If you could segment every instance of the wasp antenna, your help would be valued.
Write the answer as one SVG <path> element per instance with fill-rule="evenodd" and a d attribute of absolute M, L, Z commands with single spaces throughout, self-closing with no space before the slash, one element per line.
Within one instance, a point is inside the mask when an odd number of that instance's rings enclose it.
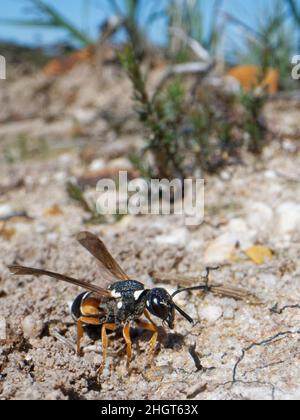
<path fill-rule="evenodd" d="M 210 292 L 211 287 L 207 285 L 200 285 L 202 286 L 197 286 L 188 288 L 180 289 L 178 290 L 172 294 L 172 298 L 173 298 L 179 294 L 184 292 L 191 291 L 203 290 L 208 292 L 209 290 Z"/>
<path fill-rule="evenodd" d="M 216 266 L 214 267 L 207 267 L 206 270 L 209 271 L 216 271 L 220 269 L 220 266 Z"/>
<path fill-rule="evenodd" d="M 193 319 L 179 307 L 175 304 L 174 305 L 175 309 L 189 322 L 192 324 L 194 324 L 195 323 Z"/>
<path fill-rule="evenodd" d="M 216 271 L 220 269 L 220 266 L 216 266 L 214 267 L 206 267 L 206 271 L 204 272 L 207 274 L 203 277 L 208 280 L 209 280 L 210 275 L 211 271 Z"/>

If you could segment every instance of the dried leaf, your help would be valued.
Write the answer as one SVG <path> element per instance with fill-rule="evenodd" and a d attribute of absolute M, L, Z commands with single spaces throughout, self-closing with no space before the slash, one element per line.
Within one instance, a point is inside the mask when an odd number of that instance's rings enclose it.
<path fill-rule="evenodd" d="M 263 69 L 257 66 L 253 65 L 243 65 L 232 68 L 229 72 L 228 75 L 238 80 L 242 87 L 247 91 L 252 91 L 258 87 L 263 88 L 270 94 L 275 94 L 278 92 L 279 82 L 279 70 L 272 68 L 267 69 L 266 73 L 264 75 Z"/>
<path fill-rule="evenodd" d="M 271 249 L 267 247 L 259 245 L 257 245 L 250 248 L 246 251 L 246 256 L 247 254 L 248 258 L 252 260 L 255 264 L 260 265 L 265 264 L 263 263 L 267 260 L 272 259 L 273 255 L 273 253 Z"/>

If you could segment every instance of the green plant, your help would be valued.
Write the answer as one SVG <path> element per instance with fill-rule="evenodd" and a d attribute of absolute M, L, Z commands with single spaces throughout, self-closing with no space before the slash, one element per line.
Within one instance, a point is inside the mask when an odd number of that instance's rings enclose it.
<path fill-rule="evenodd" d="M 261 153 L 265 144 L 266 136 L 266 130 L 262 120 L 263 112 L 266 96 L 262 93 L 258 94 L 244 92 L 237 97 L 219 93 L 217 89 L 200 88 L 197 98 L 191 95 L 189 85 L 178 78 L 173 79 L 152 98 L 148 94 L 145 80 L 138 61 L 131 48 L 127 47 L 121 58 L 124 67 L 133 84 L 135 108 L 140 121 L 145 128 L 147 143 L 145 151 L 150 151 L 152 155 L 152 164 L 145 164 L 144 155 L 134 155 L 132 161 L 139 170 L 150 177 L 157 177 L 170 179 L 192 177 L 197 169 L 207 172 L 216 172 L 230 163 L 240 162 L 240 152 L 246 145 L 250 152 L 257 154 Z"/>
<path fill-rule="evenodd" d="M 150 150 L 154 157 L 156 168 L 156 175 L 160 178 L 164 178 L 171 179 L 174 174 L 182 175 L 181 158 L 179 151 L 179 144 L 176 130 L 175 119 L 180 118 L 179 108 L 177 108 L 175 102 L 178 104 L 179 96 L 181 95 L 181 91 L 175 88 L 170 91 L 168 96 L 163 99 L 159 98 L 154 101 L 151 100 L 146 89 L 146 83 L 138 61 L 132 48 L 127 47 L 121 56 L 121 61 L 133 85 L 134 91 L 135 110 L 139 117 L 140 122 L 144 125 L 147 131 L 148 139 L 148 143 L 147 150 Z"/>
<path fill-rule="evenodd" d="M 165 5 L 163 1 L 158 7 L 158 2 L 155 0 L 125 0 L 122 4 L 122 6 L 118 0 L 108 0 L 108 5 L 117 16 L 121 17 L 121 28 L 125 29 L 129 39 L 130 44 L 134 47 L 135 53 L 139 55 L 144 51 L 146 42 L 146 31 L 153 22 L 165 16 Z"/>
<path fill-rule="evenodd" d="M 27 0 L 34 8 L 34 9 L 41 17 L 30 19 L 17 20 L 9 19 L 1 19 L 0 22 L 1 24 L 18 26 L 24 26 L 29 28 L 33 28 L 37 27 L 47 29 L 61 29 L 66 31 L 74 40 L 79 41 L 82 45 L 86 46 L 92 44 L 93 42 L 86 33 L 78 28 L 64 16 L 52 6 L 51 6 L 42 0 Z"/>
<path fill-rule="evenodd" d="M 245 113 L 243 123 L 243 128 L 249 137 L 248 147 L 249 151 L 255 154 L 261 154 L 265 145 L 266 135 L 266 128 L 262 121 L 263 109 L 266 102 L 267 96 L 263 94 L 256 94 L 252 92 L 243 92 L 237 99 L 244 107 Z"/>
<path fill-rule="evenodd" d="M 87 224 L 91 224 L 93 225 L 106 223 L 106 220 L 104 216 L 98 213 L 96 208 L 96 204 L 92 202 L 89 202 L 85 197 L 83 192 L 79 186 L 76 183 L 72 182 L 68 182 L 67 185 L 67 193 L 70 198 L 81 206 L 84 211 L 90 214 L 90 218 L 84 222 Z"/>
<path fill-rule="evenodd" d="M 263 70 L 262 79 L 270 67 L 275 68 L 279 71 L 282 81 L 290 79 L 290 61 L 295 45 L 295 38 L 290 34 L 294 27 L 287 23 L 287 14 L 284 2 L 280 0 L 276 0 L 270 13 L 270 9 L 261 12 L 264 16 L 263 23 L 258 22 L 255 30 L 247 24 L 234 17 L 229 16 L 229 19 L 242 30 L 246 45 L 243 45 L 243 52 L 237 54 L 237 61 L 245 63 L 259 65 Z"/>
<path fill-rule="evenodd" d="M 114 215 L 112 215 L 110 219 L 108 215 L 101 214 L 98 210 L 95 200 L 87 200 L 85 196 L 84 192 L 76 182 L 70 181 L 67 184 L 66 188 L 68 196 L 81 207 L 84 211 L 90 215 L 84 222 L 84 223 L 88 225 L 92 225 L 107 224 L 111 222 L 118 222 L 122 220 L 125 215 L 118 212 Z"/>
<path fill-rule="evenodd" d="M 212 0 L 212 13 L 210 18 L 204 9 L 205 5 L 203 0 L 175 0 L 168 2 L 167 12 L 168 16 L 168 24 L 171 34 L 174 28 L 178 30 L 179 29 L 189 38 L 196 41 L 213 55 L 216 51 L 220 36 L 220 31 L 218 27 L 218 20 L 223 0 Z M 170 47 L 178 62 L 187 61 L 189 58 L 190 52 L 181 40 L 177 39 L 173 36 L 170 37 Z M 208 27 L 204 22 L 208 18 Z"/>

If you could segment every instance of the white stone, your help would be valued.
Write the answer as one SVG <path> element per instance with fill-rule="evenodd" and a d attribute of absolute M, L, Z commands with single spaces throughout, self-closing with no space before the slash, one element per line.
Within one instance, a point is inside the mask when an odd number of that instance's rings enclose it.
<path fill-rule="evenodd" d="M 72 154 L 66 153 L 62 155 L 59 158 L 59 162 L 62 164 L 66 165 L 71 163 L 73 159 L 73 158 Z"/>
<path fill-rule="evenodd" d="M 232 177 L 231 173 L 227 171 L 222 171 L 224 172 L 221 172 L 220 176 L 222 180 L 226 181 L 230 181 L 232 178 Z"/>
<path fill-rule="evenodd" d="M 271 170 L 267 170 L 266 172 L 265 170 L 265 176 L 267 179 L 274 180 L 278 178 L 278 176 L 275 171 Z"/>
<path fill-rule="evenodd" d="M 236 246 L 239 245 L 244 250 L 249 248 L 255 243 L 256 239 L 256 232 L 249 229 L 246 223 L 243 219 L 233 219 L 228 225 L 225 232 L 220 236 L 213 241 L 208 247 L 205 253 L 204 258 L 204 262 L 206 265 L 215 264 L 220 264 L 231 260 L 234 254 Z"/>
<path fill-rule="evenodd" d="M 0 206 L 0 217 L 3 218 L 9 217 L 13 212 L 13 211 L 12 207 L 8 204 L 3 204 L 1 205 Z"/>
<path fill-rule="evenodd" d="M 194 239 L 190 241 L 189 242 L 187 245 L 187 250 L 192 252 L 195 251 L 197 252 L 198 251 L 202 248 L 203 244 L 203 241 L 196 239 Z"/>
<path fill-rule="evenodd" d="M 61 171 L 56 173 L 55 173 L 53 177 L 55 181 L 60 182 L 65 182 L 67 177 L 67 176 L 66 172 Z"/>
<path fill-rule="evenodd" d="M 74 110 L 73 109 L 72 115 L 79 124 L 87 125 L 92 123 L 95 119 L 97 116 L 97 112 L 93 109 L 85 109 L 79 108 Z"/>
<path fill-rule="evenodd" d="M 246 220 L 249 228 L 254 229 L 260 231 L 268 230 L 273 220 L 274 214 L 272 208 L 267 205 L 263 203 L 258 202 L 251 204 L 247 205 L 247 218 Z"/>
<path fill-rule="evenodd" d="M 24 235 L 30 234 L 32 231 L 32 225 L 28 223 L 17 223 L 13 225 L 13 227 L 15 230 L 17 234 Z"/>
<path fill-rule="evenodd" d="M 90 164 L 89 169 L 89 170 L 93 172 L 94 171 L 98 171 L 104 169 L 106 164 L 105 165 L 105 161 L 102 159 L 96 159 Z"/>
<path fill-rule="evenodd" d="M 231 320 L 235 318 L 235 312 L 234 308 L 228 306 L 224 309 L 223 318 L 226 320 Z"/>
<path fill-rule="evenodd" d="M 300 205 L 293 202 L 287 202 L 282 204 L 277 208 L 276 213 L 275 230 L 279 235 L 283 235 L 292 234 L 300 228 Z"/>
<path fill-rule="evenodd" d="M 116 169 L 129 170 L 129 171 L 133 169 L 133 165 L 132 164 L 128 159 L 124 158 L 119 158 L 110 161 L 107 166 L 107 168 L 112 169 Z"/>
<path fill-rule="evenodd" d="M 26 338 L 35 338 L 39 337 L 43 330 L 44 326 L 43 322 L 39 320 L 38 320 L 31 316 L 28 316 L 22 320 L 22 326 L 25 339 Z"/>
<path fill-rule="evenodd" d="M 237 242 L 237 239 L 235 235 L 227 234 L 223 234 L 212 242 L 208 247 L 205 252 L 204 257 L 204 264 L 209 265 L 220 264 L 231 260 L 232 259 Z"/>
<path fill-rule="evenodd" d="M 263 283 L 265 286 L 267 288 L 271 290 L 278 284 L 279 280 L 275 275 L 269 274 L 261 274 L 259 277 L 258 285 Z"/>
<path fill-rule="evenodd" d="M 48 241 L 53 243 L 58 241 L 59 237 L 58 233 L 54 232 L 49 233 L 47 235 L 47 239 Z"/>
<path fill-rule="evenodd" d="M 220 306 L 208 305 L 199 311 L 200 318 L 206 321 L 211 324 L 215 324 L 222 316 L 223 314 L 223 310 Z"/>
<path fill-rule="evenodd" d="M 186 246 L 187 243 L 189 239 L 189 234 L 187 229 L 185 228 L 178 228 L 180 229 L 175 229 L 168 235 L 161 235 L 156 237 L 156 242 L 159 244 L 166 245 L 185 246 Z"/>

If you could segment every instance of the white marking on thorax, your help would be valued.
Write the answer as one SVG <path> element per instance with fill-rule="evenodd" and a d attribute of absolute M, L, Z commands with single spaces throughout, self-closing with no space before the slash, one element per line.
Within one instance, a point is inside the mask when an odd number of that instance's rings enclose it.
<path fill-rule="evenodd" d="M 140 296 L 144 293 L 144 290 L 142 290 L 134 292 L 134 298 L 136 301 L 139 300 Z"/>
<path fill-rule="evenodd" d="M 123 304 L 121 300 L 120 303 L 119 301 L 117 305 L 118 309 L 121 309 L 123 306 Z"/>
<path fill-rule="evenodd" d="M 114 288 L 111 292 L 112 297 L 117 299 L 122 297 L 121 293 L 117 292 Z"/>

